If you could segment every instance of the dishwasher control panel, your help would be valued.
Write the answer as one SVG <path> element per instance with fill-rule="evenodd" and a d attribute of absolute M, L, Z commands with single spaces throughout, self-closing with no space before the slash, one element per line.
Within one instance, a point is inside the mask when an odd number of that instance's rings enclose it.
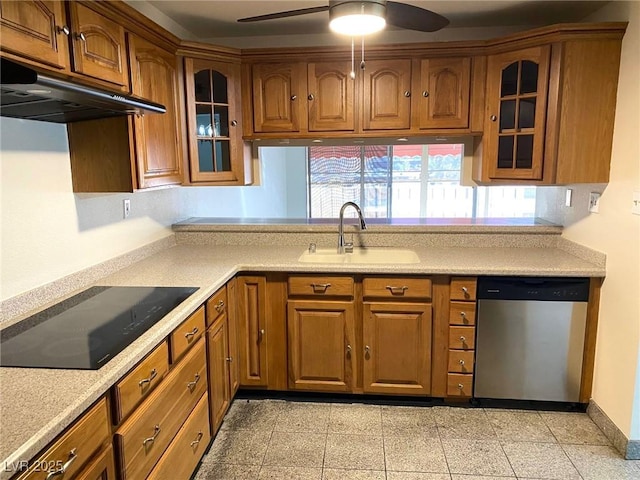
<path fill-rule="evenodd" d="M 477 299 L 527 300 L 584 302 L 588 301 L 589 291 L 589 279 L 573 277 L 479 277 L 477 285 Z"/>

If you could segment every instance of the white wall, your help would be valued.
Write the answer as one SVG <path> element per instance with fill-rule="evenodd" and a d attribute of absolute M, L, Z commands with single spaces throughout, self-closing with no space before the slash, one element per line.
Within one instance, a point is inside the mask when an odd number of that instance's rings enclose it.
<path fill-rule="evenodd" d="M 0 182 L 1 200 L 0 299 L 6 299 L 137 248 L 172 234 L 169 225 L 186 217 L 186 205 L 178 188 L 131 194 L 92 194 L 74 195 L 72 191 L 69 153 L 65 125 L 4 118 L 0 118 Z M 125 197 L 131 200 L 132 213 L 129 219 L 123 220 L 122 201 Z"/>
<path fill-rule="evenodd" d="M 640 59 L 638 52 L 640 41 L 640 2 L 613 2 L 586 20 L 591 21 L 630 21 L 623 41 L 622 56 L 616 111 L 610 181 L 602 195 L 598 214 L 574 216 L 573 223 L 567 225 L 562 235 L 568 239 L 605 253 L 607 257 L 607 274 L 602 290 L 596 352 L 593 398 L 618 427 L 632 440 L 640 440 L 640 382 L 639 370 L 640 320 L 640 216 L 631 214 L 633 189 L 640 189 Z M 581 198 L 587 196 L 590 187 L 573 186 Z"/>

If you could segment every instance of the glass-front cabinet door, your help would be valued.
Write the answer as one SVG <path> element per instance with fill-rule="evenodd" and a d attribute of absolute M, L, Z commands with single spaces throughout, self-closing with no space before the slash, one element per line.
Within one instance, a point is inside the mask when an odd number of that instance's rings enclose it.
<path fill-rule="evenodd" d="M 244 184 L 244 178 L 240 127 L 237 112 L 240 107 L 236 90 L 238 88 L 240 75 L 239 65 L 205 60 L 185 58 L 185 72 L 187 99 L 190 176 L 191 183 L 234 184 Z"/>
<path fill-rule="evenodd" d="M 486 151 L 483 156 L 490 166 L 489 178 L 496 179 L 542 180 L 543 168 L 544 142 L 549 74 L 549 64 L 550 46 L 543 46 L 488 57 L 487 92 L 487 119 L 485 119 L 485 131 Z"/>

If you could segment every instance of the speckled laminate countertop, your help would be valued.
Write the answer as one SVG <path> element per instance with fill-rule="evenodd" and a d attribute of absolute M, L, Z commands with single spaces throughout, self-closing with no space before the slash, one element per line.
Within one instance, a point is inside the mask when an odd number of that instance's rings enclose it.
<path fill-rule="evenodd" d="M 97 285 L 166 286 L 196 286 L 200 289 L 98 371 L 0 368 L 0 465 L 0 479 L 10 478 L 11 466 L 22 460 L 29 460 L 35 455 L 106 391 L 230 278 L 240 271 L 261 271 L 414 274 L 569 276 L 602 277 L 605 273 L 604 267 L 585 261 L 558 248 L 517 248 L 411 247 L 420 257 L 420 263 L 399 265 L 343 264 L 337 265 L 302 263 L 297 261 L 305 247 L 201 245 L 181 244 L 161 251 L 102 279 Z M 2 326 L 20 321 L 18 317 Z"/>

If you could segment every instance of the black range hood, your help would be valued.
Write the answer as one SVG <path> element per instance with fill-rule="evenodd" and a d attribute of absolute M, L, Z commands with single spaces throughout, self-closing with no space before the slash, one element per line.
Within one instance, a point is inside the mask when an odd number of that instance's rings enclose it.
<path fill-rule="evenodd" d="M 117 94 L 55 78 L 42 74 L 32 69 L 6 59 L 2 57 L 0 69 L 0 115 L 10 117 L 59 123 L 66 123 L 133 114 L 156 113 L 165 113 L 167 109 L 162 105 L 134 97 Z"/>

